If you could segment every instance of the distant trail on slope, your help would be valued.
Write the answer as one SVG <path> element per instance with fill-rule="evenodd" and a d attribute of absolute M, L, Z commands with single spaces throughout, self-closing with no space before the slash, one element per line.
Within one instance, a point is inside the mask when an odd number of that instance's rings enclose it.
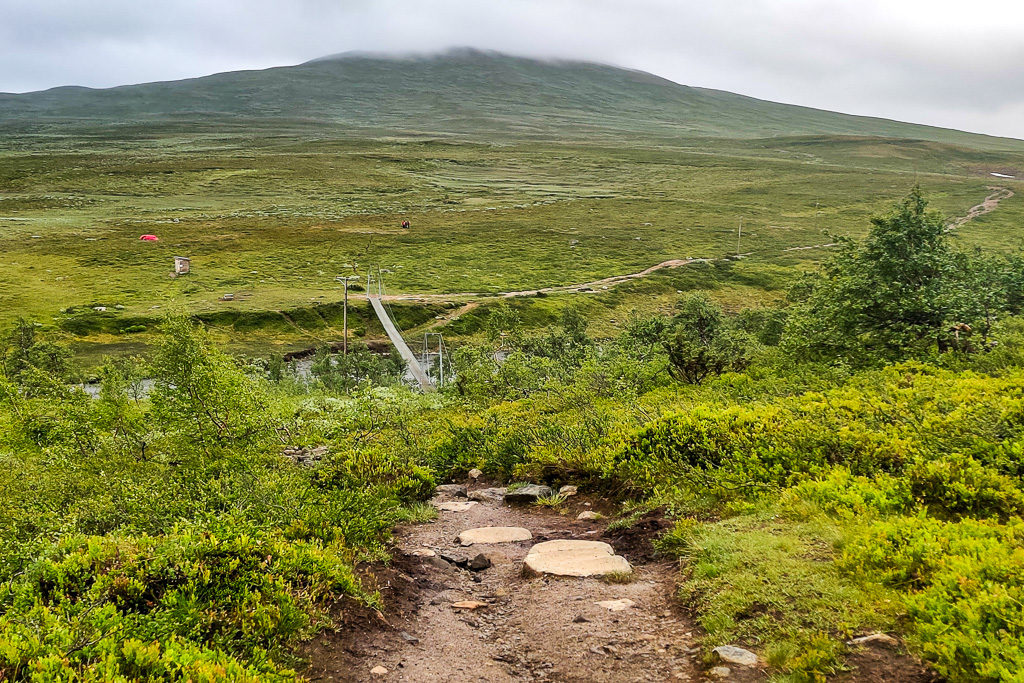
<path fill-rule="evenodd" d="M 709 262 L 715 260 L 706 258 L 694 258 L 692 259 L 674 259 L 663 262 L 636 273 L 614 276 L 579 284 L 546 287 L 537 289 L 506 292 L 489 295 L 483 295 L 475 293 L 461 293 L 418 295 L 385 295 L 382 299 L 392 301 L 408 301 L 412 300 L 429 301 L 470 298 L 476 299 L 511 298 L 521 296 L 534 296 L 540 293 L 578 293 L 594 290 L 599 287 L 609 287 L 647 276 L 659 270 L 676 268 L 695 263 Z"/>
<path fill-rule="evenodd" d="M 947 231 L 952 231 L 979 217 L 991 212 L 998 208 L 1000 202 L 1008 199 L 1014 196 L 1014 192 L 1008 188 L 989 185 L 987 189 L 995 191 L 981 203 L 971 208 L 966 215 L 955 219 L 950 222 L 947 227 Z"/>
<path fill-rule="evenodd" d="M 641 278 L 663 269 L 677 268 L 697 262 L 706 262 L 712 259 L 673 259 L 658 264 L 636 273 L 609 277 L 585 283 L 572 285 L 549 287 L 536 290 L 527 290 L 515 292 L 507 292 L 499 295 L 504 298 L 509 298 L 519 296 L 530 296 L 539 293 L 566 292 L 593 289 L 600 287 L 609 287 L 629 281 Z"/>
<path fill-rule="evenodd" d="M 677 268 L 696 263 L 709 263 L 720 259 L 702 258 L 668 260 L 635 273 L 614 276 L 579 284 L 554 286 L 528 290 L 506 292 L 490 295 L 483 295 L 476 293 L 460 293 L 417 295 L 384 295 L 382 299 L 392 301 L 415 301 L 432 302 L 455 299 L 467 299 L 476 300 L 465 305 L 459 310 L 431 324 L 431 328 L 443 325 L 476 307 L 479 300 L 505 298 L 555 293 L 587 293 L 602 288 L 609 288 L 616 285 L 648 276 L 660 270 Z M 951 220 L 947 227 L 947 231 L 955 230 L 969 222 L 997 209 L 1000 203 L 1014 196 L 1014 192 L 1007 187 L 987 186 L 993 192 L 979 204 L 971 208 L 966 215 Z M 790 252 L 817 249 L 826 249 L 836 246 L 836 242 L 785 248 L 782 252 Z M 741 256 L 752 256 L 753 252 Z"/>

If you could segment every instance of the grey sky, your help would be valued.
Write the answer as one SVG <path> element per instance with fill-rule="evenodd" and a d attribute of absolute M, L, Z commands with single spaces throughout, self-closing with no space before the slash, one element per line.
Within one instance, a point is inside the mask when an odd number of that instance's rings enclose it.
<path fill-rule="evenodd" d="M 88 0 L 0 0 L 0 91 L 20 92 L 70 84 L 98 87 L 199 76 L 220 71 L 299 63 L 318 56 L 351 50 L 428 51 L 463 45 L 527 55 L 589 59 L 642 69 L 684 84 L 717 88 L 775 101 L 1024 138 L 1024 4 L 1019 0 L 681 0 Z"/>

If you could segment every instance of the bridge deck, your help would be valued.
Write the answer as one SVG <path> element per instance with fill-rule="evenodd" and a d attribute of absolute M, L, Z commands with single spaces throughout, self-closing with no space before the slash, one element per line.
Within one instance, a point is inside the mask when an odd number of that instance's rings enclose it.
<path fill-rule="evenodd" d="M 416 357 L 406 343 L 384 308 L 379 296 L 370 295 L 368 298 L 377 316 L 383 325 L 388 336 L 394 346 L 406 362 L 409 369 L 424 392 L 430 392 L 436 390 Z"/>

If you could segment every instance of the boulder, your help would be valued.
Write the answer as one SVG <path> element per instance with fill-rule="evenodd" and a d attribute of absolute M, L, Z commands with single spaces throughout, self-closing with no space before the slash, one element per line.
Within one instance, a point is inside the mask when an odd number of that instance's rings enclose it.
<path fill-rule="evenodd" d="M 436 492 L 440 494 L 446 494 L 458 497 L 467 497 L 467 486 L 456 484 L 446 484 L 444 485 L 440 485 L 435 488 Z"/>
<path fill-rule="evenodd" d="M 536 544 L 531 549 L 524 560 L 524 570 L 527 574 L 536 575 L 546 574 L 577 577 L 600 576 L 611 573 L 630 573 L 633 569 L 625 558 L 615 555 L 611 546 L 606 543 L 594 541 L 564 540 L 555 540 Z"/>
<path fill-rule="evenodd" d="M 538 498 L 553 496 L 553 491 L 550 487 L 542 485 L 530 484 L 504 494 L 504 500 L 509 503 L 524 504 L 536 502 Z"/>
<path fill-rule="evenodd" d="M 486 488 L 480 490 L 474 491 L 468 494 L 468 499 L 476 501 L 483 502 L 502 503 L 506 493 L 506 488 Z"/>
<path fill-rule="evenodd" d="M 479 469 L 475 468 L 469 471 L 468 475 L 470 479 L 475 480 L 479 479 L 484 473 Z"/>
<path fill-rule="evenodd" d="M 476 544 L 493 544 L 508 543 L 531 540 L 533 535 L 529 530 L 521 527 L 481 527 L 464 531 L 458 536 L 458 540 L 464 547 Z"/>

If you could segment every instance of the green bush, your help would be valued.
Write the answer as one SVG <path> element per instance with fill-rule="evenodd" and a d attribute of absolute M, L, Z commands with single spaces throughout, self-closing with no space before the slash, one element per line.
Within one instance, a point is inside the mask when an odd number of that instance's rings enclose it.
<path fill-rule="evenodd" d="M 932 460 L 923 459 L 908 469 L 906 474 L 911 493 L 918 502 L 926 507 L 930 515 L 946 519 L 966 516 L 978 518 L 994 517 L 1004 520 L 1010 517 L 1024 515 L 1024 492 L 1008 477 L 982 465 L 971 457 L 959 453 Z"/>
<path fill-rule="evenodd" d="M 351 567 L 340 559 L 335 548 L 221 528 L 208 531 L 180 530 L 162 537 L 65 537 L 16 580 L 0 588 L 4 614 L 0 618 L 0 670 L 14 680 L 43 677 L 82 680 L 184 680 L 203 671 L 210 680 L 259 679 L 291 679 L 294 674 L 278 663 L 284 646 L 307 634 L 326 617 L 319 603 L 330 594 L 342 593 L 375 603 L 376 597 L 362 593 Z"/>
<path fill-rule="evenodd" d="M 1018 518 L 1005 525 L 992 521 L 966 519 L 952 523 L 921 516 L 871 524 L 848 543 L 838 565 L 853 575 L 868 577 L 906 591 L 905 603 L 920 650 L 949 680 L 987 682 L 1019 680 L 1024 667 L 1024 649 L 1020 648 L 1024 633 L 1024 524 Z"/>

